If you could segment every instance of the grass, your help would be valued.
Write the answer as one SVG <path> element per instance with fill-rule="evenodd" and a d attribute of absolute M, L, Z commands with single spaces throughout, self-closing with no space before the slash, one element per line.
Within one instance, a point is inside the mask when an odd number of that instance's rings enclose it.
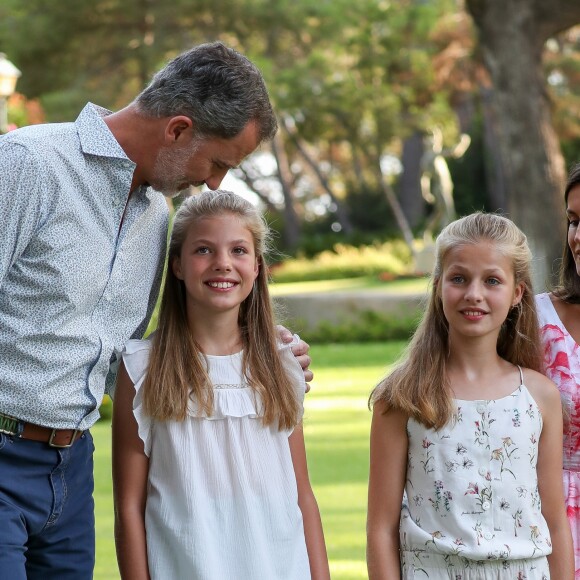
<path fill-rule="evenodd" d="M 407 293 L 424 292 L 427 290 L 428 282 L 427 278 L 403 278 L 385 282 L 380 280 L 374 276 L 365 276 L 365 277 L 299 282 L 292 282 L 284 283 L 274 282 L 270 284 L 270 292 L 272 296 L 317 293 L 329 293 L 359 290 L 369 290 L 388 293 Z"/>
<path fill-rule="evenodd" d="M 333 580 L 358 580 L 367 578 L 365 559 L 365 529 L 368 468 L 368 439 L 371 415 L 367 408 L 367 400 L 370 390 L 386 371 L 387 365 L 396 359 L 404 346 L 403 342 L 363 344 L 320 345 L 311 347 L 315 376 L 311 392 L 306 396 L 304 424 L 311 480 L 317 497 L 323 521 Z M 95 441 L 95 492 L 97 527 L 97 561 L 94 580 L 118 580 L 114 548 L 110 461 L 110 424 L 101 421 L 92 431 Z"/>

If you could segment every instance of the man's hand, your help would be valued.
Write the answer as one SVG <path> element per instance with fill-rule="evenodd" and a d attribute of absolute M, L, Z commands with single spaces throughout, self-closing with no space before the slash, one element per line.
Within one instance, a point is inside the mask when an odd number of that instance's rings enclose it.
<path fill-rule="evenodd" d="M 309 346 L 307 343 L 300 339 L 299 343 L 291 348 L 292 352 L 301 366 L 303 370 L 306 383 L 306 393 L 311 389 L 309 383 L 313 378 L 313 374 L 309 367 L 311 363 L 311 359 L 308 354 L 309 350 Z M 278 324 L 277 329 L 279 337 L 282 342 L 287 344 L 293 341 L 294 335 L 286 328 Z"/>

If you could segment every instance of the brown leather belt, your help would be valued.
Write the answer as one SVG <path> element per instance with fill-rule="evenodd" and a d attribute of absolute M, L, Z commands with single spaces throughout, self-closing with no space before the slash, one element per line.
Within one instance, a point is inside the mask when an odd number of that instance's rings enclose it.
<path fill-rule="evenodd" d="M 24 423 L 24 427 L 20 434 L 20 438 L 47 443 L 52 447 L 63 448 L 70 447 L 83 433 L 83 431 L 68 429 L 52 429 L 28 423 Z"/>
<path fill-rule="evenodd" d="M 49 446 L 57 448 L 66 448 L 71 447 L 76 440 L 84 433 L 84 431 L 72 429 L 54 429 L 20 421 L 13 417 L 0 413 L 0 432 L 25 439 L 34 441 L 47 443 Z"/>

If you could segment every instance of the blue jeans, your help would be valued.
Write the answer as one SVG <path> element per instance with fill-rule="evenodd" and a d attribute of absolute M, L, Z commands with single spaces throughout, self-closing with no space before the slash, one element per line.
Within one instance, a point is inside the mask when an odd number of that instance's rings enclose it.
<path fill-rule="evenodd" d="M 0 578 L 8 580 L 90 580 L 93 576 L 95 547 L 93 485 L 93 443 L 91 435 L 86 431 L 70 448 L 56 449 L 45 443 L 21 439 L 0 433 Z"/>

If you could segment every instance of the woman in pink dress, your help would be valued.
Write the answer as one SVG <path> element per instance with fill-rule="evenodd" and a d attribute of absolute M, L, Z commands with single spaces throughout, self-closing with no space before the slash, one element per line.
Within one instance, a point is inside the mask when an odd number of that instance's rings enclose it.
<path fill-rule="evenodd" d="M 559 388 L 564 406 L 564 464 L 563 479 L 568 519 L 570 523 L 574 543 L 576 579 L 580 580 L 580 320 L 580 163 L 571 170 L 565 190 L 565 197 L 568 227 L 568 233 L 560 271 L 560 281 L 558 287 L 551 292 L 536 296 L 546 374 Z"/>

